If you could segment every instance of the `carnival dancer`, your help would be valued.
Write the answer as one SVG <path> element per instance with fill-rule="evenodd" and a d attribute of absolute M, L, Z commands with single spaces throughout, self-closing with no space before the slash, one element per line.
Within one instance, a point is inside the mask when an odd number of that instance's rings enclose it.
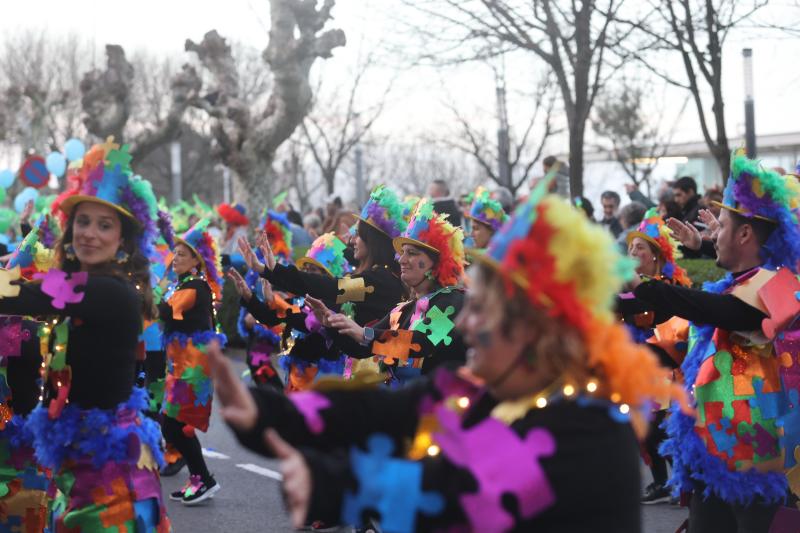
<path fill-rule="evenodd" d="M 281 265 L 268 257 L 262 264 L 244 238 L 239 241 L 240 249 L 249 267 L 257 271 L 277 289 L 297 295 L 309 295 L 322 301 L 329 306 L 339 305 L 342 313 L 350 316 L 359 325 L 369 325 L 384 317 L 389 310 L 401 299 L 404 291 L 391 240 L 406 230 L 407 222 L 403 217 L 404 207 L 392 191 L 380 185 L 373 190 L 369 199 L 362 210 L 356 232 L 352 239 L 353 257 L 358 264 L 352 273 L 336 278 L 325 275 L 302 272 L 294 266 Z M 377 373 L 377 366 L 370 360 L 363 362 L 349 360 L 345 372 L 349 377 L 360 369 L 373 374 Z"/>
<path fill-rule="evenodd" d="M 231 269 L 230 274 L 242 299 L 242 306 L 263 325 L 273 327 L 284 323 L 283 339 L 288 349 L 281 357 L 280 364 L 286 369 L 286 391 L 290 392 L 307 389 L 319 377 L 327 375 L 343 376 L 346 359 L 341 351 L 333 345 L 323 326 L 307 306 L 300 307 L 287 304 L 280 296 L 273 294 L 269 282 L 263 280 L 266 297 L 262 299 L 255 297 L 244 279 Z M 345 244 L 331 232 L 316 238 L 305 256 L 297 261 L 297 268 L 304 272 L 335 277 L 345 276 L 352 270 L 344 256 Z M 271 251 L 265 247 L 265 255 Z"/>
<path fill-rule="evenodd" d="M 166 441 L 177 449 L 186 461 L 190 476 L 189 480 L 183 488 L 170 494 L 170 499 L 194 506 L 212 497 L 221 487 L 208 470 L 195 430 L 208 431 L 213 397 L 211 377 L 205 349 L 210 341 L 225 342 L 225 336 L 217 331 L 215 304 L 221 293 L 219 256 L 213 238 L 205 231 L 209 219 L 203 219 L 176 240 L 172 268 L 177 277 L 176 284 L 165 294 L 164 303 L 159 305 L 159 314 L 164 323 L 164 331 L 167 359 L 167 373 L 162 411 L 163 415 L 162 430 Z"/>
<path fill-rule="evenodd" d="M 318 300 L 308 297 L 308 302 L 315 308 L 325 324 L 339 332 L 332 342 L 352 357 L 377 359 L 383 371 L 388 372 L 387 383 L 393 386 L 403 385 L 422 374 L 428 374 L 442 364 L 462 366 L 466 350 L 461 336 L 454 328 L 454 321 L 463 304 L 464 251 L 462 230 L 450 224 L 444 216 L 434 212 L 432 202 L 424 198 L 417 206 L 405 232 L 393 241 L 401 269 L 401 279 L 411 291 L 411 300 L 401 302 L 376 324 L 370 327 L 363 327 L 343 314 L 334 314 Z"/>
<path fill-rule="evenodd" d="M 223 238 L 219 244 L 221 257 L 225 265 L 230 264 L 238 268 L 241 266 L 241 256 L 237 253 L 237 249 L 239 240 L 246 237 L 248 233 L 249 220 L 245 206 L 238 204 L 231 205 L 226 203 L 222 203 L 216 208 L 219 215 L 225 222 L 226 226 Z"/>
<path fill-rule="evenodd" d="M 494 233 L 501 227 L 508 217 L 500 203 L 491 197 L 490 193 L 481 186 L 475 192 L 471 203 L 469 213 L 465 216 L 470 223 L 470 234 L 472 241 L 472 246 L 479 250 L 485 249 Z"/>
<path fill-rule="evenodd" d="M 800 287 L 794 274 L 800 257 L 800 231 L 795 210 L 800 204 L 800 186 L 793 176 L 784 177 L 735 152 L 714 239 L 718 265 L 729 272 L 725 278 L 698 291 L 654 281 L 642 282 L 635 290 L 635 296 L 663 312 L 691 320 L 688 352 L 682 366 L 686 390 L 693 394 L 697 413 L 693 416 L 674 410 L 666 424 L 668 439 L 661 450 L 672 457 L 674 468 L 670 483 L 677 491 L 692 492 L 689 519 L 689 532 L 767 531 L 779 505 L 785 500 L 789 486 L 784 469 L 797 468 L 800 374 L 797 361 L 796 334 L 790 327 L 800 310 L 795 294 Z"/>
<path fill-rule="evenodd" d="M 39 331 L 49 327 L 48 323 L 36 320 L 32 317 L 7 316 L 0 318 L 0 336 L 2 343 L 0 364 L 0 460 L 0 531 L 10 531 L 24 525 L 25 531 L 42 533 L 48 525 L 47 518 L 50 499 L 46 493 L 51 483 L 46 473 L 37 463 L 34 457 L 33 437 L 24 427 L 26 417 L 36 406 L 39 400 L 42 365 L 47 348 L 43 350 L 39 338 Z M 40 233 L 49 224 L 44 216 L 33 227 L 29 227 L 25 237 L 12 254 L 6 266 L 8 270 L 19 269 L 22 279 L 31 280 L 35 274 L 48 271 L 54 261 L 52 251 L 41 244 Z"/>
<path fill-rule="evenodd" d="M 654 208 L 650 208 L 637 229 L 627 234 L 628 255 L 637 261 L 636 273 L 640 278 L 657 280 L 685 287 L 692 286 L 687 272 L 675 261 L 680 257 L 679 244 L 672 236 L 671 232 Z M 673 318 L 662 313 L 646 302 L 638 299 L 629 291 L 618 295 L 617 310 L 632 336 L 637 342 L 644 343 L 654 351 L 662 365 L 674 371 L 679 367 L 685 354 L 674 338 L 653 338 L 656 333 L 656 327 Z M 654 412 L 643 448 L 654 481 L 646 487 L 642 500 L 645 505 L 670 501 L 670 491 L 666 486 L 668 478 L 667 459 L 659 453 L 659 447 L 666 437 L 662 424 L 667 414 L 669 403 L 656 398 Z M 682 319 L 678 319 L 683 326 L 687 323 Z M 671 323 L 670 328 L 677 327 Z"/>
<path fill-rule="evenodd" d="M 472 347 L 466 368 L 456 372 L 443 369 L 400 390 L 333 390 L 299 393 L 285 397 L 257 389 L 248 393 L 217 349 L 210 350 L 224 416 L 245 445 L 282 459 L 286 500 L 295 526 L 309 518 L 360 524 L 368 517 L 379 517 L 381 529 L 393 532 L 444 530 L 488 533 L 504 531 L 639 532 L 640 526 L 638 443 L 629 417 L 652 397 L 681 391 L 666 381 L 667 373 L 647 349 L 633 344 L 621 324 L 616 323 L 609 306 L 627 268 L 610 237 L 561 199 L 544 195 L 548 184 L 544 181 L 490 243 L 487 254 L 476 261 L 466 303 L 457 324 Z M 337 453 L 342 448 L 350 448 L 347 455 Z"/>
<path fill-rule="evenodd" d="M 87 151 L 80 167 L 70 167 L 69 188 L 53 205 L 67 217 L 64 231 L 55 248 L 56 266 L 34 283 L 8 284 L 19 276 L 13 271 L 3 271 L 3 296 L 0 300 L 0 313 L 6 314 L 57 317 L 47 328 L 42 328 L 40 340 L 48 349 L 39 405 L 28 417 L 25 427 L 33 436 L 37 462 L 53 471 L 55 482 L 63 497 L 63 506 L 55 506 L 52 529 L 56 531 L 91 531 L 109 527 L 125 528 L 129 531 L 169 531 L 170 524 L 162 504 L 158 468 L 161 459 L 159 426 L 141 412 L 148 404 L 145 390 L 134 387 L 137 345 L 143 317 L 154 316 L 148 258 L 156 232 L 156 203 L 149 183 L 132 173 L 126 146 L 121 148 L 110 140 Z"/>

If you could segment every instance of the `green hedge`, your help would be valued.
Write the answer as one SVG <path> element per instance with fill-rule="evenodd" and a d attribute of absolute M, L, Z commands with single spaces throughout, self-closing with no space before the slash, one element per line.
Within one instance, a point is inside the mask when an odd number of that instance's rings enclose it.
<path fill-rule="evenodd" d="M 711 259 L 684 259 L 678 259 L 678 264 L 686 270 L 695 287 L 700 288 L 705 281 L 715 281 L 723 277 L 726 272 L 722 269 L 716 266 L 715 260 Z"/>

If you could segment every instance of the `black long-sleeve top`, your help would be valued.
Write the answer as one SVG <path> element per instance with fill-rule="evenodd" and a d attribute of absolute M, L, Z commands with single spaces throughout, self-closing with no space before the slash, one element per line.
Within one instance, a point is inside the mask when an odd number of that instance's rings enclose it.
<path fill-rule="evenodd" d="M 164 323 L 164 336 L 177 332 L 189 334 L 214 329 L 212 308 L 213 300 L 211 290 L 207 282 L 200 278 L 192 276 L 188 273 L 180 276 L 177 287 L 170 299 L 158 305 L 159 317 Z M 179 313 L 174 306 L 188 296 L 190 303 L 192 291 L 194 293 L 193 304 L 185 306 L 180 306 L 181 319 L 177 318 Z"/>
<path fill-rule="evenodd" d="M 71 367 L 72 375 L 71 387 L 68 396 L 70 403 L 85 409 L 94 408 L 111 409 L 130 398 L 135 378 L 136 351 L 142 320 L 141 312 L 142 306 L 141 297 L 130 282 L 113 276 L 90 273 L 82 300 L 77 303 L 67 303 L 63 310 L 53 306 L 52 297 L 44 293 L 40 283 L 34 282 L 21 284 L 19 296 L 0 298 L 0 314 L 27 316 L 50 316 L 71 317 L 66 363 Z"/>
<path fill-rule="evenodd" d="M 24 336 L 21 342 L 21 347 L 19 355 L 7 356 L 9 354 L 0 354 L 6 356 L 7 374 L 8 385 L 11 392 L 11 398 L 9 403 L 16 415 L 26 415 L 32 411 L 38 403 L 39 391 L 38 381 L 40 377 L 42 358 L 40 346 L 40 340 L 38 336 L 39 323 L 31 320 L 21 320 L 21 331 Z"/>
<path fill-rule="evenodd" d="M 731 294 L 716 294 L 700 290 L 686 288 L 657 281 L 648 281 L 639 285 L 634 292 L 635 296 L 651 305 L 661 313 L 671 316 L 678 316 L 698 324 L 705 324 L 730 331 L 756 331 L 761 329 L 761 323 L 767 316 L 760 310 L 748 304 Z"/>
<path fill-rule="evenodd" d="M 326 275 L 309 273 L 301 271 L 294 266 L 277 264 L 273 270 L 266 268 L 261 275 L 277 288 L 298 295 L 308 294 L 323 301 L 329 307 L 351 301 L 355 306 L 354 320 L 360 325 L 367 325 L 384 317 L 394 305 L 402 299 L 403 286 L 398 276 L 385 266 L 378 265 L 359 274 L 348 275 L 342 278 L 336 278 Z M 363 280 L 364 291 L 356 289 L 344 293 L 340 286 L 345 280 Z"/>
<path fill-rule="evenodd" d="M 491 420 L 491 413 L 498 403 L 487 391 L 475 388 L 469 408 L 460 415 L 459 427 L 464 430 L 462 445 L 472 449 L 473 462 L 482 462 L 480 457 L 488 458 L 511 479 L 523 476 L 527 498 L 536 499 L 549 485 L 554 496 L 552 504 L 527 518 L 520 517 L 518 503 L 510 493 L 502 497 L 502 506 L 511 518 L 511 531 L 634 533 L 640 531 L 638 443 L 629 423 L 612 420 L 607 405 L 583 405 L 577 401 L 552 402 L 544 409 L 529 408 L 508 426 L 512 436 L 504 429 L 491 431 L 496 438 L 480 441 L 466 436 L 470 431 Z M 258 407 L 258 422 L 251 431 L 236 433 L 244 445 L 263 455 L 271 456 L 263 442 L 263 430 L 271 427 L 302 453 L 312 473 L 313 486 L 308 519 L 334 523 L 340 522 L 346 493 L 359 494 L 359 479 L 356 465 L 351 462 L 354 446 L 364 450 L 371 435 L 384 434 L 394 442 L 393 457 L 422 465 L 421 487 L 402 487 L 401 491 L 412 499 L 417 490 L 439 493 L 444 499 L 443 511 L 432 516 L 416 513 L 415 531 L 443 530 L 465 522 L 464 497 L 477 493 L 479 486 L 472 465 L 467 468 L 452 459 L 447 450 L 412 461 L 405 458 L 415 434 L 422 429 L 420 414 L 424 406 L 438 407 L 456 399 L 452 394 L 444 396 L 434 383 L 441 378 L 438 372 L 434 379 L 424 378 L 405 388 L 392 391 L 386 390 L 331 391 L 323 394 L 324 402 L 315 401 L 319 431 L 312 432 L 306 418 L 296 406 L 297 398 L 288 398 L 271 391 L 250 389 Z M 386 494 L 395 494 L 397 480 L 377 475 L 379 470 L 372 476 L 369 501 L 378 501 Z M 533 431 L 550 433 L 554 441 L 553 453 L 539 454 L 524 444 Z M 540 465 L 544 477 L 535 475 Z M 391 460 L 388 456 L 383 464 L 388 468 Z M 392 511 L 404 504 L 398 501 Z"/>
<path fill-rule="evenodd" d="M 408 358 L 413 359 L 418 358 L 425 359 L 420 372 L 424 375 L 430 373 L 441 365 L 460 366 L 464 364 L 467 348 L 460 333 L 453 326 L 447 333 L 451 340 L 448 345 L 445 338 L 434 343 L 435 338 L 430 336 L 431 330 L 412 329 L 416 300 L 411 300 L 401 308 L 398 323 L 399 329 L 410 333 L 410 341 L 409 348 L 406 352 Z M 395 332 L 391 329 L 392 313 L 389 313 L 373 326 L 374 332 L 374 340 L 367 344 L 362 344 L 348 336 L 338 334 L 335 330 L 328 329 L 335 345 L 349 356 L 361 359 L 383 354 L 383 344 L 395 342 L 396 337 Z M 444 313 L 451 307 L 453 312 L 449 316 L 450 322 L 454 322 L 463 305 L 464 299 L 464 291 L 454 287 L 450 290 L 440 292 L 429 298 L 428 311 L 435 307 Z M 387 366 L 398 367 L 396 362 Z"/>

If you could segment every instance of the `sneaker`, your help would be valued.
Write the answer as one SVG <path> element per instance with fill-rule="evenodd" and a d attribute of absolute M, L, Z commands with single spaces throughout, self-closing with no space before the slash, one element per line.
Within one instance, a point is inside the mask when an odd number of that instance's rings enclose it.
<path fill-rule="evenodd" d="M 166 465 L 161 469 L 160 474 L 163 477 L 170 477 L 176 475 L 186 466 L 186 462 L 184 458 L 180 457 L 176 462 L 170 463 Z"/>
<path fill-rule="evenodd" d="M 665 486 L 652 483 L 646 488 L 645 493 L 641 500 L 641 503 L 646 505 L 669 502 L 670 500 L 670 491 Z"/>
<path fill-rule="evenodd" d="M 190 488 L 195 481 L 199 483 L 199 476 L 190 476 L 190 478 L 184 485 L 180 490 L 172 492 L 169 497 L 171 501 L 182 501 L 184 497 L 185 492 Z"/>
<path fill-rule="evenodd" d="M 196 505 L 208 499 L 212 498 L 215 493 L 222 487 L 212 477 L 209 484 L 202 482 L 198 476 L 192 476 L 193 480 L 192 484 L 184 493 L 182 500 L 183 504 L 189 506 Z"/>

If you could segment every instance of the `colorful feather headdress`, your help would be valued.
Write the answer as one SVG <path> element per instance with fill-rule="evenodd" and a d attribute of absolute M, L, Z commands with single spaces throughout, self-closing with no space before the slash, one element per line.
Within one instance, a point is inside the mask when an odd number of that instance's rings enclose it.
<path fill-rule="evenodd" d="M 269 243 L 276 258 L 283 264 L 290 264 L 292 260 L 292 235 L 289 221 L 286 215 L 269 209 L 265 214 L 261 221 L 261 228 L 266 231 Z"/>
<path fill-rule="evenodd" d="M 551 317 L 575 328 L 584 339 L 587 353 L 587 367 L 595 377 L 587 385 L 587 390 L 605 395 L 614 402 L 640 406 L 649 399 L 665 394 L 675 397 L 681 395 L 680 387 L 669 385 L 667 374 L 647 348 L 634 343 L 625 329 L 616 319 L 612 310 L 614 298 L 624 281 L 633 277 L 635 262 L 619 253 L 617 245 L 605 229 L 588 221 L 584 214 L 561 198 L 547 194 L 548 187 L 555 174 L 551 172 L 532 191 L 527 201 L 519 206 L 513 215 L 493 237 L 485 253 L 476 253 L 473 258 L 499 273 L 505 281 L 509 297 L 520 289 L 534 306 L 547 312 Z"/>
<path fill-rule="evenodd" d="M 395 193 L 382 185 L 378 185 L 372 192 L 368 200 L 363 207 L 361 213 L 357 218 L 385 234 L 392 239 L 399 236 L 406 229 L 408 216 L 404 216 L 408 211 L 407 206 L 399 200 Z"/>
<path fill-rule="evenodd" d="M 447 221 L 446 216 L 435 213 L 432 201 L 426 198 L 419 202 L 408 224 L 407 228 L 402 235 L 393 239 L 393 246 L 397 252 L 402 253 L 402 244 L 410 244 L 430 250 L 438 255 L 438 259 L 433 274 L 439 284 L 443 286 L 455 285 L 463 280 L 464 274 L 465 253 L 463 243 L 463 233 L 461 229 L 454 226 Z"/>
<path fill-rule="evenodd" d="M 659 252 L 664 262 L 661 273 L 666 278 L 682 286 L 690 286 L 691 282 L 685 270 L 676 263 L 677 259 L 681 257 L 677 242 L 661 216 L 657 212 L 657 208 L 651 208 L 646 213 L 637 230 L 629 233 L 626 238 L 628 247 L 634 238 L 638 237 L 643 239 L 655 247 Z"/>
<path fill-rule="evenodd" d="M 296 265 L 300 269 L 306 264 L 311 264 L 325 270 L 330 276 L 338 278 L 352 271 L 352 268 L 345 257 L 344 252 L 346 245 L 336 236 L 334 232 L 329 232 L 318 237 L 314 241 L 304 257 L 297 260 Z"/>
<path fill-rule="evenodd" d="M 787 266 L 796 272 L 800 254 L 800 229 L 797 212 L 800 207 L 800 183 L 796 177 L 791 175 L 783 176 L 772 170 L 763 168 L 759 161 L 748 159 L 741 150 L 732 152 L 731 163 L 731 173 L 724 191 L 722 203 L 714 202 L 720 207 L 737 213 L 747 218 L 754 218 L 773 223 L 777 226 L 762 249 L 762 259 L 768 268 Z"/>
<path fill-rule="evenodd" d="M 501 204 L 496 200 L 491 198 L 490 193 L 481 186 L 475 192 L 472 201 L 469 214 L 467 215 L 470 219 L 489 226 L 493 231 L 497 231 L 508 218 Z"/>
<path fill-rule="evenodd" d="M 134 174 L 130 165 L 132 157 L 128 152 L 128 145 L 121 146 L 113 142 L 112 136 L 105 143 L 93 146 L 82 159 L 71 163 L 67 175 L 67 190 L 57 197 L 52 208 L 54 214 L 59 210 L 67 216 L 77 204 L 88 201 L 99 203 L 112 208 L 137 223 L 142 230 L 140 249 L 145 256 L 149 256 L 158 233 L 157 222 L 157 204 L 150 182 Z"/>
<path fill-rule="evenodd" d="M 229 205 L 231 204 L 222 203 L 217 208 L 218 214 L 229 224 L 239 226 L 244 226 L 249 225 L 249 220 L 246 214 L 246 208 L 240 204 Z"/>
<path fill-rule="evenodd" d="M 222 269 L 219 254 L 216 243 L 213 238 L 206 230 L 210 222 L 209 218 L 198 221 L 198 222 L 181 236 L 175 239 L 176 243 L 184 244 L 190 248 L 201 261 L 201 266 L 206 275 L 206 279 L 214 294 L 217 299 L 221 298 L 221 293 L 222 281 L 221 277 Z"/>

